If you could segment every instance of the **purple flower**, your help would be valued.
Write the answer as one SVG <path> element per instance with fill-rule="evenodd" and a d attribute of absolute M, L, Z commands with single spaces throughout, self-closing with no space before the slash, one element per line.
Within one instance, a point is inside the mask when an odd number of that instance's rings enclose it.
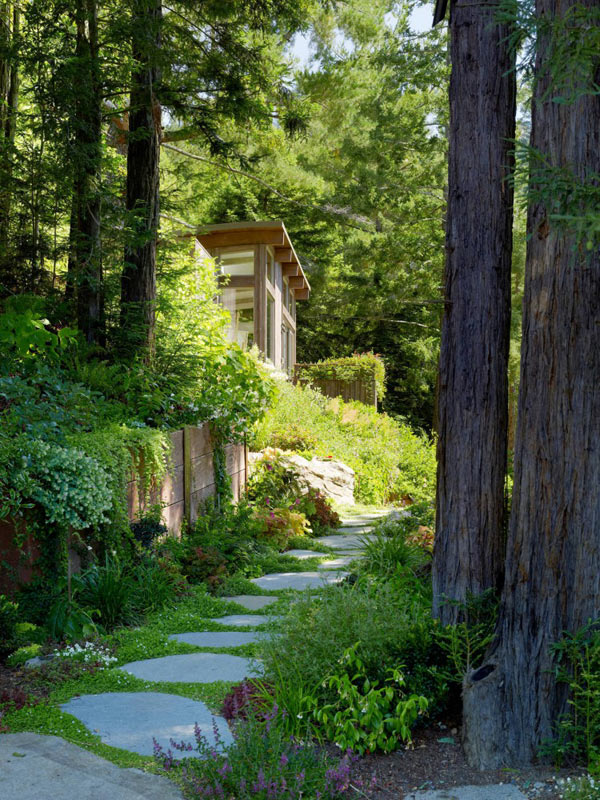
<path fill-rule="evenodd" d="M 272 471 L 273 468 L 272 465 L 267 463 L 266 465 L 266 469 L 270 471 Z"/>
<path fill-rule="evenodd" d="M 271 519 L 274 519 L 275 517 L 275 513 L 271 511 L 269 515 Z"/>
<path fill-rule="evenodd" d="M 269 497 L 265 497 L 265 501 L 266 505 L 269 505 L 270 503 L 270 499 Z"/>
<path fill-rule="evenodd" d="M 280 761 L 280 766 L 282 766 L 282 767 L 288 764 L 289 760 L 286 754 L 284 752 L 281 756 Z"/>

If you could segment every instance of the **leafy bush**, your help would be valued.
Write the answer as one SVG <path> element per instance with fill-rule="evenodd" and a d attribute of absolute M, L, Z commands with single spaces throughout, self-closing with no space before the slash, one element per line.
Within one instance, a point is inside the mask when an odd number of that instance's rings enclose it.
<path fill-rule="evenodd" d="M 325 535 L 329 530 L 338 528 L 341 523 L 340 517 L 332 507 L 331 503 L 328 498 L 317 489 L 310 487 L 306 492 L 299 497 L 296 510 L 300 511 L 307 517 L 313 536 L 320 536 Z"/>
<path fill-rule="evenodd" d="M 168 529 L 161 520 L 161 506 L 150 508 L 149 512 L 142 515 L 136 520 L 130 523 L 130 528 L 134 538 L 140 545 L 144 549 L 149 549 L 157 538 L 168 534 Z"/>
<path fill-rule="evenodd" d="M 289 541 L 292 537 L 305 535 L 308 529 L 308 521 L 303 514 L 286 507 L 272 507 L 274 508 L 256 511 L 256 517 L 261 526 L 257 539 L 280 551 L 285 550 Z"/>
<path fill-rule="evenodd" d="M 326 800 L 342 797 L 350 787 L 350 756 L 346 755 L 336 762 L 310 743 L 299 743 L 284 735 L 276 725 L 264 725 L 251 718 L 237 725 L 235 743 L 222 748 L 222 752 L 217 752 L 196 726 L 195 736 L 199 759 L 187 759 L 185 769 L 180 775 L 188 797 L 234 797 L 238 800 L 271 800 L 277 798 L 292 800 L 302 797 Z M 170 772 L 174 765 L 173 751 L 164 752 L 155 742 L 155 755 L 164 770 Z M 171 741 L 174 752 L 193 750 L 192 746 Z"/>
<path fill-rule="evenodd" d="M 356 652 L 359 642 L 346 650 L 339 661 L 338 669 L 324 681 L 328 686 L 335 689 L 337 696 L 333 703 L 322 705 L 315 703 L 314 718 L 323 727 L 326 737 L 344 749 L 348 748 L 359 754 L 379 750 L 389 752 L 397 748 L 400 741 L 407 742 L 411 740 L 411 729 L 421 714 L 427 710 L 428 702 L 425 697 L 414 694 L 406 696 L 403 690 L 404 679 L 398 667 L 387 669 L 389 675 L 380 687 L 378 681 L 370 681 L 362 661 Z"/>
<path fill-rule="evenodd" d="M 305 456 L 332 457 L 345 463 L 356 472 L 355 498 L 361 502 L 381 504 L 396 501 L 431 501 L 435 486 L 436 465 L 434 445 L 426 436 L 417 434 L 401 421 L 358 403 L 344 403 L 340 400 L 330 400 L 308 387 L 293 386 L 287 382 L 278 382 L 277 398 L 261 423 L 256 428 L 251 445 L 253 449 L 260 450 L 272 445 L 291 425 L 297 424 L 310 430 L 318 442 L 307 451 L 303 450 Z"/>
<path fill-rule="evenodd" d="M 301 596 L 283 620 L 281 635 L 259 642 L 259 654 L 264 663 L 266 678 L 276 687 L 276 699 L 279 704 L 278 687 L 302 684 L 309 695 L 318 692 L 317 699 L 327 702 L 336 700 L 331 688 L 321 686 L 325 677 L 334 673 L 344 652 L 358 641 L 357 655 L 362 660 L 368 680 L 385 682 L 389 665 L 402 664 L 407 693 L 427 696 L 434 711 L 444 701 L 447 683 L 439 668 L 447 662 L 435 635 L 438 625 L 431 619 L 430 599 L 418 585 L 409 590 L 410 584 L 403 580 L 397 586 L 393 583 L 372 584 L 360 582 L 354 585 L 327 588 L 319 597 Z"/>
<path fill-rule="evenodd" d="M 313 450 L 318 444 L 318 439 L 314 436 L 310 430 L 302 426 L 292 423 L 287 428 L 283 429 L 274 430 L 271 436 L 270 446 L 285 451 L 291 451 L 300 452 Z"/>
<path fill-rule="evenodd" d="M 19 666 L 24 664 L 29 660 L 39 655 L 42 648 L 41 644 L 34 643 L 34 644 L 25 645 L 18 648 L 7 657 L 6 664 L 11 667 Z"/>
<path fill-rule="evenodd" d="M 94 564 L 80 575 L 73 578 L 73 584 L 77 598 L 83 606 L 96 611 L 104 628 L 110 630 L 121 624 L 126 624 L 139 620 L 139 614 L 135 604 L 136 595 L 136 583 L 132 576 L 120 562 L 115 557 L 106 556 L 104 564 Z"/>
<path fill-rule="evenodd" d="M 494 590 L 490 588 L 479 595 L 467 594 L 466 602 L 451 601 L 451 604 L 459 608 L 462 621 L 439 630 L 438 635 L 439 644 L 446 653 L 448 659 L 447 678 L 461 684 L 465 674 L 481 665 L 487 649 L 493 638 L 498 611 L 498 599 Z"/>
<path fill-rule="evenodd" d="M 362 538 L 363 551 L 360 561 L 360 569 L 370 575 L 382 578 L 389 577 L 402 570 L 411 570 L 418 573 L 428 563 L 429 557 L 422 548 L 415 544 L 408 542 L 403 532 L 393 535 L 385 535 L 380 528 L 376 530 L 373 536 Z"/>
<path fill-rule="evenodd" d="M 385 367 L 382 359 L 377 355 L 371 352 L 362 354 L 356 353 L 349 357 L 333 358 L 310 364 L 299 364 L 296 368 L 297 379 L 302 383 L 309 382 L 313 380 L 335 380 L 347 382 L 358 380 L 364 381 L 369 388 L 375 384 L 378 399 L 382 400 L 385 395 Z"/>
<path fill-rule="evenodd" d="M 264 506 L 287 505 L 295 501 L 308 488 L 301 480 L 296 470 L 282 459 L 279 453 L 267 450 L 262 457 L 253 466 L 248 482 L 246 492 L 248 499 L 260 508 Z"/>
<path fill-rule="evenodd" d="M 542 748 L 546 754 L 550 754 L 559 766 L 565 761 L 591 765 L 600 763 L 600 627 L 597 621 L 591 621 L 586 625 L 573 633 L 566 634 L 561 641 L 552 646 L 556 661 L 556 680 L 569 686 L 569 710 L 558 721 L 555 740 Z"/>
<path fill-rule="evenodd" d="M 0 595 L 0 658 L 4 657 L 14 649 L 16 645 L 17 633 L 17 626 L 19 619 L 19 609 L 18 604 L 12 601 L 4 595 Z"/>
<path fill-rule="evenodd" d="M 250 679 L 244 679 L 243 681 L 235 685 L 225 697 L 223 704 L 222 714 L 228 722 L 241 719 L 246 720 L 250 717 L 259 718 L 264 717 L 272 707 L 273 699 L 273 693 L 265 683 Z M 265 704 L 265 693 L 269 694 L 270 701 Z"/>

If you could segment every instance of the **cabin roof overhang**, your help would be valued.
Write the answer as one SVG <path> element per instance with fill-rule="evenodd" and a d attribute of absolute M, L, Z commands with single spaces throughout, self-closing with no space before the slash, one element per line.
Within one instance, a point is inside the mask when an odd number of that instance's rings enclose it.
<path fill-rule="evenodd" d="M 198 228 L 195 235 L 200 244 L 209 252 L 221 247 L 253 245 L 260 244 L 273 246 L 275 254 L 275 260 L 281 264 L 284 276 L 288 276 L 290 283 L 290 287 L 294 289 L 297 299 L 307 299 L 311 287 L 302 267 L 285 226 L 282 221 L 255 221 L 226 223 L 203 226 Z"/>

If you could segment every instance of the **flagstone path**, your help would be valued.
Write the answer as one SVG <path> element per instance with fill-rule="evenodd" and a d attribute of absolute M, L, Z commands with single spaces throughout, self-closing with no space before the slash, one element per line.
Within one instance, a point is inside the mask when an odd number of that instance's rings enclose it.
<path fill-rule="evenodd" d="M 107 744 L 144 755 L 152 754 L 154 738 L 167 750 L 170 738 L 193 742 L 196 721 L 210 743 L 216 745 L 212 725 L 213 716 L 224 745 L 232 741 L 226 721 L 221 717 L 212 715 L 204 703 L 177 695 L 152 691 L 140 692 L 108 693 L 75 697 L 62 706 L 63 710 L 73 715 Z M 212 623 L 231 630 L 194 631 L 170 634 L 169 639 L 216 651 L 172 655 L 136 661 L 123 665 L 120 669 L 148 682 L 206 684 L 218 681 L 240 681 L 245 677 L 256 675 L 261 666 L 251 659 L 219 652 L 221 648 L 240 647 L 276 633 L 277 622 L 283 617 L 269 613 L 268 606 L 278 601 L 278 596 L 256 595 L 236 595 L 222 599 L 235 603 L 254 613 L 226 615 L 207 619 L 207 625 Z M 370 530 L 374 521 L 387 512 L 344 519 L 344 527 L 339 534 L 322 537 L 316 541 L 335 554 L 305 550 L 291 550 L 288 554 L 301 560 L 316 557 L 326 559 L 317 570 L 270 574 L 251 580 L 259 588 L 282 591 L 312 589 L 317 590 L 341 582 L 349 574 L 343 569 L 360 555 L 362 547 L 360 536 Z"/>

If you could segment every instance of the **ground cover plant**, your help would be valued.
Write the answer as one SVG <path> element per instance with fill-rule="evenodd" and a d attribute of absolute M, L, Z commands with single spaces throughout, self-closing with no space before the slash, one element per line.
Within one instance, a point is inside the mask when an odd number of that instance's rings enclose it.
<path fill-rule="evenodd" d="M 415 433 L 407 424 L 358 403 L 344 403 L 340 400 L 331 401 L 309 387 L 302 387 L 279 381 L 277 385 L 277 396 L 264 418 L 257 426 L 251 442 L 253 449 L 259 450 L 272 445 L 292 450 L 306 457 L 331 457 L 341 460 L 356 472 L 355 498 L 360 502 L 381 505 L 391 502 L 431 501 L 435 486 L 435 454 L 433 445 L 427 436 Z M 311 432 L 310 439 L 285 440 L 286 430 L 294 431 L 298 425 Z"/>
<path fill-rule="evenodd" d="M 285 800 L 299 800 L 304 797 L 332 800 L 343 797 L 350 789 L 351 767 L 351 754 L 346 754 L 335 760 L 309 742 L 301 742 L 289 738 L 275 725 L 260 723 L 252 716 L 236 725 L 235 744 L 224 747 L 222 752 L 217 752 L 197 728 L 195 748 L 191 744 L 172 742 L 172 749 L 165 751 L 155 744 L 155 756 L 165 772 L 170 773 L 174 768 L 179 769 L 184 787 L 190 797 L 234 797 L 240 800 L 271 800 L 276 797 Z M 198 752 L 200 758 L 176 767 L 175 760 L 179 752 L 188 752 L 194 749 Z M 215 735 L 218 741 L 218 732 L 215 727 Z"/>

